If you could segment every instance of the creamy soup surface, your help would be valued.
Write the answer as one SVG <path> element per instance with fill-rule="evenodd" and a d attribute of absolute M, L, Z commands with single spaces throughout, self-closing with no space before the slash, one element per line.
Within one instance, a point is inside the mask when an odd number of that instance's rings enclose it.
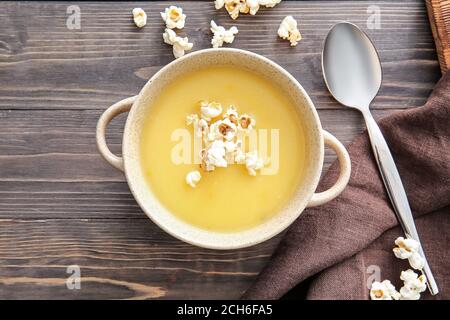
<path fill-rule="evenodd" d="M 200 228 L 213 231 L 230 232 L 251 228 L 271 217 L 286 204 L 301 181 L 305 169 L 306 149 L 304 132 L 301 117 L 290 100 L 276 84 L 253 72 L 235 67 L 217 66 L 198 70 L 179 77 L 164 88 L 148 110 L 142 132 L 140 143 L 140 162 L 149 187 L 162 204 L 180 219 Z M 194 163 L 193 154 L 191 164 L 175 164 L 172 160 L 172 150 L 181 140 L 173 141 L 172 136 L 174 131 L 181 128 L 189 130 L 190 136 L 194 137 L 193 126 L 186 126 L 186 116 L 193 113 L 199 113 L 199 104 L 200 100 L 215 101 L 221 103 L 225 110 L 230 105 L 234 105 L 240 114 L 246 113 L 252 115 L 256 120 L 255 130 L 268 129 L 268 159 L 272 150 L 270 129 L 279 129 L 279 165 L 276 174 L 251 176 L 247 172 L 245 165 L 232 164 L 226 168 L 217 168 L 211 172 L 207 172 Z M 193 170 L 199 170 L 203 178 L 194 189 L 185 182 L 186 174 Z"/>

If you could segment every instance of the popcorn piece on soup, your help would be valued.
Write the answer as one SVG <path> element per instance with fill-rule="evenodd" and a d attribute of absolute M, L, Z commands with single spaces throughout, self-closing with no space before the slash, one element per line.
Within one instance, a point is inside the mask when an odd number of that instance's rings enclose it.
<path fill-rule="evenodd" d="M 246 114 L 244 114 L 239 117 L 238 126 L 238 128 L 241 130 L 251 130 L 254 128 L 252 127 L 256 125 L 256 120 L 250 116 Z"/>
<path fill-rule="evenodd" d="M 167 8 L 166 7 L 165 12 L 160 13 L 162 18 L 166 24 L 166 28 L 172 29 L 176 28 L 180 29 L 184 28 L 186 16 L 187 15 L 183 14 L 183 9 L 179 7 L 173 6 L 171 6 Z"/>
<path fill-rule="evenodd" d="M 425 262 L 423 258 L 419 253 L 420 243 L 413 239 L 405 239 L 402 237 L 398 237 L 395 241 L 396 246 L 393 250 L 394 254 L 397 258 L 404 259 L 408 259 L 411 266 L 415 269 L 419 270 L 423 268 Z"/>
<path fill-rule="evenodd" d="M 246 114 L 239 116 L 238 112 L 234 106 L 230 106 L 223 114 L 221 104 L 216 102 L 201 101 L 200 104 L 200 116 L 197 114 L 191 114 L 186 117 L 186 124 L 194 126 L 195 135 L 202 138 L 206 147 L 200 151 L 201 164 L 201 168 L 206 171 L 213 171 L 217 167 L 227 167 L 229 163 L 236 163 L 241 165 L 245 165 L 247 170 L 250 175 L 255 176 L 258 170 L 262 169 L 264 165 L 263 160 L 259 157 L 257 150 L 246 153 L 243 148 L 243 144 L 241 139 L 239 139 L 238 130 L 248 130 L 252 129 L 256 122 L 252 117 Z M 194 178 L 198 176 L 192 174 L 186 177 L 186 182 L 191 185 L 191 183 L 196 184 Z M 211 122 L 215 118 L 219 120 Z"/>
<path fill-rule="evenodd" d="M 227 141 L 231 141 L 236 136 L 237 128 L 235 124 L 230 121 L 231 120 L 227 118 L 223 120 L 218 124 L 217 129 L 219 134 L 217 135 L 221 136 L 227 140 Z"/>
<path fill-rule="evenodd" d="M 188 42 L 188 38 L 186 37 L 182 38 L 176 35 L 176 34 L 173 30 L 166 28 L 164 33 L 163 34 L 163 38 L 165 43 L 173 46 L 173 53 L 176 59 L 184 55 L 186 50 L 187 51 L 192 50 L 193 44 Z"/>
<path fill-rule="evenodd" d="M 413 270 L 409 269 L 401 272 L 400 279 L 404 281 L 404 286 L 400 289 L 401 299 L 404 300 L 418 300 L 420 297 L 420 293 L 426 291 L 426 284 L 427 280 L 424 274 L 418 276 Z"/>
<path fill-rule="evenodd" d="M 232 43 L 234 40 L 235 36 L 238 32 L 238 29 L 234 26 L 227 30 L 223 26 L 219 26 L 212 20 L 211 19 L 210 25 L 210 29 L 213 34 L 213 39 L 212 37 L 211 43 L 214 48 L 222 47 L 223 43 Z"/>
<path fill-rule="evenodd" d="M 232 141 L 225 141 L 224 144 L 226 155 L 225 157 L 228 163 L 233 163 L 234 161 L 234 156 L 236 149 L 236 143 Z"/>
<path fill-rule="evenodd" d="M 279 37 L 286 39 L 290 41 L 291 46 L 296 46 L 298 43 L 302 38 L 300 33 L 297 27 L 297 21 L 291 16 L 286 16 L 281 23 L 278 32 Z"/>
<path fill-rule="evenodd" d="M 145 12 L 142 8 L 135 8 L 132 10 L 133 18 L 134 22 L 137 27 L 141 28 L 145 26 L 147 21 L 147 16 Z"/>
<path fill-rule="evenodd" d="M 261 158 L 258 157 L 257 151 L 254 151 L 246 153 L 245 162 L 246 167 L 248 172 L 251 176 L 256 176 L 256 171 L 261 169 L 262 167 L 263 169 L 264 164 Z"/>
<path fill-rule="evenodd" d="M 185 179 L 187 184 L 191 186 L 193 188 L 195 188 L 197 184 L 201 179 L 201 175 L 199 171 L 191 171 L 186 175 L 186 179 Z"/>
<path fill-rule="evenodd" d="M 376 281 L 372 283 L 372 286 L 370 292 L 370 296 L 372 300 L 398 300 L 401 298 L 399 293 L 391 283 L 389 280 L 384 280 L 384 281 L 380 283 L 381 282 Z"/>
<path fill-rule="evenodd" d="M 220 140 L 215 140 L 206 150 L 204 160 L 207 166 L 207 168 L 213 169 L 207 171 L 212 171 L 216 167 L 227 167 L 227 162 L 225 158 L 226 152 L 224 142 Z"/>
<path fill-rule="evenodd" d="M 196 114 L 191 114 L 186 117 L 186 123 L 189 127 L 189 125 L 193 125 L 195 134 L 198 137 L 202 137 L 204 133 L 208 130 L 208 125 L 207 121 L 203 119 L 199 119 L 198 115 Z"/>
<path fill-rule="evenodd" d="M 225 141 L 224 144 L 225 149 L 227 153 L 234 153 L 234 152 L 236 149 L 236 143 L 235 143 L 232 141 Z"/>
<path fill-rule="evenodd" d="M 199 119 L 198 115 L 196 114 L 191 114 L 186 117 L 186 124 L 188 125 L 192 125 L 198 123 Z"/>
<path fill-rule="evenodd" d="M 191 125 L 194 127 L 195 136 L 200 137 L 202 136 L 202 131 L 200 127 L 199 126 L 199 119 L 197 114 L 191 114 L 186 117 L 186 123 L 188 126 Z"/>
<path fill-rule="evenodd" d="M 211 121 L 212 118 L 215 118 L 219 116 L 222 112 L 222 108 L 221 104 L 216 102 L 212 102 L 202 101 L 200 104 L 201 117 L 207 121 Z"/>
<path fill-rule="evenodd" d="M 242 142 L 241 140 L 237 140 L 235 148 L 235 155 L 234 159 L 235 163 L 240 164 L 245 164 L 246 155 L 244 151 L 242 149 Z"/>
<path fill-rule="evenodd" d="M 207 141 L 214 141 L 214 140 L 222 138 L 220 133 L 218 129 L 219 126 L 222 122 L 222 120 L 218 120 L 210 125 L 207 137 Z"/>
<path fill-rule="evenodd" d="M 225 113 L 223 117 L 224 119 L 227 118 L 234 124 L 237 126 L 238 126 L 238 123 L 239 115 L 235 107 L 234 106 L 230 106 Z"/>

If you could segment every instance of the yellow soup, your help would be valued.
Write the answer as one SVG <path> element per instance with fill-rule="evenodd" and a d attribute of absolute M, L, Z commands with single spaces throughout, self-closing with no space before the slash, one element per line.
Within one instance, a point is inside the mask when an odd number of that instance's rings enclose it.
<path fill-rule="evenodd" d="M 165 207 L 182 220 L 200 228 L 213 231 L 232 232 L 253 227 L 271 217 L 286 204 L 301 181 L 305 168 L 306 148 L 300 115 L 290 100 L 276 84 L 253 72 L 235 67 L 221 66 L 201 69 L 179 77 L 168 85 L 164 89 L 154 101 L 146 117 L 140 142 L 141 156 L 140 161 L 146 179 L 151 190 Z M 258 134 L 259 142 L 263 141 L 259 132 L 266 131 L 267 152 L 263 159 L 270 168 L 274 161 L 270 159 L 276 149 L 273 143 L 278 143 L 278 164 L 270 174 L 259 173 L 255 176 L 248 175 L 245 165 L 232 164 L 225 168 L 218 168 L 208 173 L 195 164 L 193 146 L 189 163 L 179 163 L 173 160 L 174 149 L 181 144 L 174 133 L 179 129 L 189 130 L 189 136 L 194 138 L 194 128 L 186 126 L 186 116 L 193 113 L 199 113 L 199 104 L 201 100 L 220 102 L 226 111 L 227 106 L 234 105 L 240 114 L 246 113 L 252 115 L 256 120 L 255 130 Z M 193 170 L 199 170 L 203 178 L 194 189 L 185 182 L 186 174 Z M 278 131 L 278 142 L 270 133 Z"/>

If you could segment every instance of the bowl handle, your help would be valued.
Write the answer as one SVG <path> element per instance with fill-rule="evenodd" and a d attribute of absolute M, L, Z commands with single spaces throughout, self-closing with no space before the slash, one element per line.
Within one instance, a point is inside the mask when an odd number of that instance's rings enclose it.
<path fill-rule="evenodd" d="M 340 141 L 328 132 L 323 129 L 323 133 L 324 141 L 325 145 L 330 147 L 336 152 L 340 166 L 340 173 L 338 178 L 336 182 L 332 187 L 325 191 L 318 193 L 314 193 L 312 197 L 306 207 L 312 207 L 316 206 L 321 205 L 333 199 L 339 195 L 344 189 L 348 183 L 350 178 L 351 168 L 351 163 L 349 155 L 347 151 Z"/>
<path fill-rule="evenodd" d="M 115 155 L 110 151 L 106 143 L 106 130 L 107 126 L 113 118 L 122 113 L 129 111 L 137 97 L 138 96 L 134 96 L 122 100 L 114 104 L 104 111 L 98 121 L 96 131 L 96 140 L 98 149 L 103 158 L 113 166 L 119 170 L 124 171 L 123 158 Z"/>

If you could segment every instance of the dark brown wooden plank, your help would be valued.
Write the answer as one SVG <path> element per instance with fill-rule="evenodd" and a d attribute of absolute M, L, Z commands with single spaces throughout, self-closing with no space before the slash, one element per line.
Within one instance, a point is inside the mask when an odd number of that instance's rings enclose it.
<path fill-rule="evenodd" d="M 196 248 L 170 237 L 148 220 L 108 219 L 75 219 L 68 222 L 64 220 L 0 220 L 0 299 L 23 298 L 37 299 L 76 298 L 88 299 L 113 298 L 117 299 L 146 298 L 238 298 L 241 293 L 254 279 L 279 239 L 277 238 L 254 247 L 240 250 L 228 251 L 219 251 Z M 65 282 L 68 276 L 66 272 L 69 265 L 80 265 L 82 279 L 80 290 L 68 290 Z"/>
<path fill-rule="evenodd" d="M 99 3 L 78 3 L 82 13 L 81 30 L 68 30 L 65 23 L 67 3 L 1 3 L 0 30 L 0 109 L 23 109 L 103 109 L 119 99 L 136 94 L 148 78 L 164 65 L 173 60 L 170 47 L 162 43 L 161 34 L 164 27 L 158 13 L 167 6 L 167 2 L 138 3 L 148 12 L 148 24 L 142 31 L 135 28 L 130 17 L 130 11 L 137 4 L 129 3 L 115 3 L 111 5 Z M 318 104 L 318 108 L 336 108 L 337 104 L 331 99 L 324 86 L 320 69 L 320 57 L 321 45 L 326 33 L 333 24 L 341 20 L 349 20 L 358 24 L 371 35 L 381 54 L 385 75 L 383 88 L 374 104 L 373 108 L 407 108 L 421 105 L 439 76 L 434 45 L 427 19 L 425 5 L 420 1 L 387 1 L 382 2 L 348 1 L 341 2 L 327 1 L 283 2 L 272 10 L 262 10 L 257 16 L 243 16 L 233 22 L 224 10 L 215 11 L 212 2 L 182 2 L 188 17 L 184 31 L 195 44 L 194 50 L 210 47 L 209 20 L 214 19 L 225 26 L 236 25 L 240 31 L 232 46 L 253 51 L 266 56 L 281 64 L 299 80 Z M 301 44 L 295 48 L 289 47 L 288 43 L 278 39 L 276 33 L 280 21 L 287 13 L 298 17 L 303 37 Z M 381 30 L 369 30 L 366 25 L 368 4 L 378 4 L 382 13 Z"/>

